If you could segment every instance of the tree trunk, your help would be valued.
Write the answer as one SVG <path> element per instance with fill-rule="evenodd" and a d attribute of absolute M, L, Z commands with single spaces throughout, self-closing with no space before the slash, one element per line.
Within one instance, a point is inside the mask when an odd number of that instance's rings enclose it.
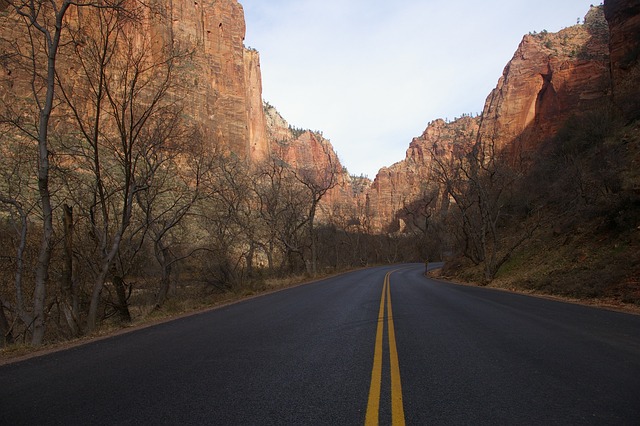
<path fill-rule="evenodd" d="M 135 192 L 134 188 L 127 182 L 126 187 L 128 192 L 125 198 L 125 202 L 122 213 L 122 222 L 115 236 L 110 249 L 103 258 L 101 268 L 97 278 L 94 282 L 87 320 L 87 332 L 93 332 L 97 325 L 97 320 L 98 308 L 100 301 L 102 292 L 106 278 L 113 262 L 119 250 L 123 235 L 127 228 L 131 217 L 131 212 L 134 194 Z M 109 237 L 105 234 L 103 237 L 105 241 Z"/>
<path fill-rule="evenodd" d="M 35 274 L 34 302 L 33 303 L 33 331 L 31 344 L 34 346 L 39 346 L 43 343 L 45 330 L 45 313 L 46 287 L 49 280 L 49 267 L 51 258 L 52 246 L 53 232 L 52 209 L 49 188 L 49 162 L 47 144 L 46 128 L 48 124 L 48 114 L 46 114 L 47 119 L 41 118 L 40 132 L 45 136 L 40 140 L 39 153 L 38 185 L 42 208 L 43 222 L 43 230 L 41 242 Z"/>
<path fill-rule="evenodd" d="M 4 347 L 6 345 L 13 343 L 13 338 L 12 331 L 5 315 L 3 302 L 0 299 L 0 347 Z"/>
<path fill-rule="evenodd" d="M 171 282 L 172 260 L 170 252 L 164 245 L 161 240 L 156 242 L 156 258 L 161 268 L 161 277 L 160 288 L 156 300 L 156 308 L 161 308 L 167 298 Z"/>
<path fill-rule="evenodd" d="M 309 233 L 311 241 L 311 256 L 310 273 L 314 278 L 317 274 L 317 247 L 316 234 L 314 226 L 316 204 L 314 203 L 312 206 L 309 217 Z"/>
<path fill-rule="evenodd" d="M 247 270 L 246 274 L 249 279 L 251 279 L 252 278 L 254 274 L 253 269 L 253 260 L 255 252 L 255 244 L 251 241 L 250 246 L 248 252 L 245 257 L 245 261 L 247 266 Z"/>
<path fill-rule="evenodd" d="M 1 202 L 11 205 L 17 210 L 20 217 L 20 239 L 16 254 L 15 284 L 16 306 L 15 308 L 17 317 L 26 325 L 30 325 L 32 323 L 32 319 L 25 311 L 24 299 L 22 285 L 24 269 L 24 254 L 27 242 L 28 223 L 26 213 L 19 202 L 13 199 L 2 197 L 0 197 L 0 202 Z"/>
<path fill-rule="evenodd" d="M 269 273 L 273 273 L 274 265 L 273 254 L 274 250 L 274 246 L 273 241 L 269 241 L 269 247 L 267 251 L 267 257 Z"/>
<path fill-rule="evenodd" d="M 77 337 L 80 331 L 77 321 L 77 312 L 73 309 L 78 305 L 75 303 L 73 279 L 73 208 L 65 203 L 63 207 L 64 249 L 64 264 L 61 283 L 62 307 L 66 320 L 72 336 Z"/>
<path fill-rule="evenodd" d="M 98 308 L 101 300 L 101 296 L 105 281 L 113 260 L 118 252 L 121 239 L 121 235 L 117 235 L 110 251 L 103 260 L 100 271 L 94 282 L 87 319 L 86 330 L 89 334 L 96 329 L 97 323 Z"/>
<path fill-rule="evenodd" d="M 116 291 L 117 299 L 117 303 L 116 308 L 118 312 L 119 317 L 122 322 L 127 323 L 131 322 L 131 317 L 130 312 L 128 308 L 128 297 L 126 289 L 126 285 L 122 277 L 116 274 L 113 278 L 113 283 Z"/>

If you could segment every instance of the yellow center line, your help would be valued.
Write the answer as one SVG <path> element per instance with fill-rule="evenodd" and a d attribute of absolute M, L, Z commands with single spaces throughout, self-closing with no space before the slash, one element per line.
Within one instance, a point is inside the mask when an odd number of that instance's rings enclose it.
<path fill-rule="evenodd" d="M 382 292 L 378 317 L 378 322 L 376 334 L 376 338 L 369 396 L 365 421 L 366 426 L 378 425 L 379 419 L 379 412 L 382 376 L 383 346 L 383 337 L 385 318 L 385 298 L 387 309 L 387 320 L 391 382 L 391 405 L 392 425 L 405 425 L 405 420 L 399 366 L 392 311 L 390 284 L 390 276 L 394 271 L 389 271 L 385 277 Z"/>
<path fill-rule="evenodd" d="M 378 425 L 379 402 L 380 398 L 382 374 L 383 336 L 385 299 L 387 284 L 387 277 L 385 277 L 379 310 L 374 355 L 374 359 L 372 371 L 369 396 L 365 422 L 366 426 Z"/>
<path fill-rule="evenodd" d="M 400 374 L 394 326 L 392 311 L 391 295 L 390 288 L 390 273 L 387 276 L 387 311 L 388 333 L 390 360 L 391 382 L 392 423 L 394 425 L 405 425 L 405 421 Z"/>

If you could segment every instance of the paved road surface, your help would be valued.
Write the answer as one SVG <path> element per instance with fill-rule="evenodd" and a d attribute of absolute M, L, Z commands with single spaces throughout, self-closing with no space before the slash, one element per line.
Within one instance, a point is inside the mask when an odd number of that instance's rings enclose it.
<path fill-rule="evenodd" d="M 640 317 L 486 289 L 452 285 L 423 278 L 422 264 L 368 269 L 261 297 L 205 313 L 42 357 L 0 367 L 0 425 L 122 425 L 205 424 L 216 425 L 305 424 L 356 425 L 365 423 L 435 425 L 442 424 L 594 424 L 640 424 Z"/>

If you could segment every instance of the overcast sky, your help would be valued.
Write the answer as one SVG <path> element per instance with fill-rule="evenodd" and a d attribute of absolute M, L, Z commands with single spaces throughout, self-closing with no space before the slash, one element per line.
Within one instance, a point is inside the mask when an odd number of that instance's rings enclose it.
<path fill-rule="evenodd" d="M 353 174 L 365 174 L 373 179 L 380 168 L 402 160 L 412 138 L 421 134 L 429 122 L 437 118 L 452 119 L 466 113 L 480 113 L 489 92 L 495 87 L 504 67 L 513 55 L 525 33 L 544 30 L 554 32 L 583 20 L 593 0 L 349 0 L 239 0 L 244 8 L 247 27 L 245 45 L 260 51 L 264 99 L 273 105 L 292 126 L 321 131 L 331 141 L 343 164 Z"/>

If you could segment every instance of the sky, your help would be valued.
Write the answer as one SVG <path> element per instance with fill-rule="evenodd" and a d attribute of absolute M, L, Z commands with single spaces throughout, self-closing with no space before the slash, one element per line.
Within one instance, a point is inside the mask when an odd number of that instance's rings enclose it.
<path fill-rule="evenodd" d="M 354 175 L 366 175 L 373 179 L 380 168 L 402 160 L 413 137 L 421 135 L 428 123 L 438 118 L 451 120 L 464 114 L 481 113 L 486 98 L 497 83 L 507 62 L 511 59 L 524 35 L 534 31 L 554 32 L 582 21 L 594 0 L 314 0 L 238 0 L 244 7 L 246 26 L 245 45 L 260 51 L 263 99 L 273 105 L 290 124 L 296 127 L 320 131 L 330 140 L 342 163 Z"/>

